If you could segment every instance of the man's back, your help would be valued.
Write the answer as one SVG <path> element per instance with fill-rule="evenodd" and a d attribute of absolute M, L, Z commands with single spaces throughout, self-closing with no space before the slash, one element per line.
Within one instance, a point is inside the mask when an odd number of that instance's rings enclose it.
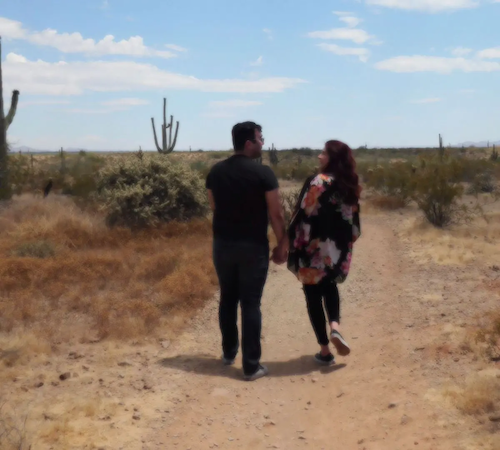
<path fill-rule="evenodd" d="M 207 189 L 211 190 L 215 204 L 213 224 L 214 238 L 227 241 L 268 243 L 267 233 L 268 221 L 268 213 L 265 192 L 278 189 L 278 182 L 273 172 L 268 166 L 264 166 L 241 154 L 236 154 L 214 166 L 207 177 L 206 184 Z"/>

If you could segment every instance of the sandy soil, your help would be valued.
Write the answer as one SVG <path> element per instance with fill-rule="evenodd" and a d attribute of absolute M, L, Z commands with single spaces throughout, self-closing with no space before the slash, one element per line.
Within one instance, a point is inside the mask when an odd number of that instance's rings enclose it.
<path fill-rule="evenodd" d="M 356 245 L 350 278 L 341 288 L 343 333 L 353 349 L 351 355 L 345 358 L 337 356 L 337 365 L 327 369 L 317 367 L 312 358 L 317 349 L 299 282 L 284 267 L 272 265 L 263 300 L 263 361 L 270 369 L 269 377 L 253 382 L 244 382 L 241 377 L 241 354 L 234 367 L 223 367 L 220 361 L 220 338 L 217 319 L 217 298 L 198 314 L 183 335 L 129 345 L 114 343 L 60 345 L 56 353 L 41 355 L 38 363 L 25 370 L 14 365 L 11 383 L 3 388 L 9 399 L 16 398 L 18 408 L 29 413 L 28 429 L 35 444 L 33 449 L 251 449 L 326 449 L 367 450 L 390 449 L 474 449 L 482 435 L 477 423 L 459 412 L 444 393 L 447 387 L 459 384 L 467 371 L 483 369 L 482 363 L 471 353 L 463 350 L 464 330 L 474 313 L 482 314 L 498 305 L 499 294 L 482 288 L 487 274 L 470 264 L 438 265 L 432 259 L 432 245 L 414 241 L 405 224 L 405 217 L 396 212 L 364 215 L 362 227 L 363 236 Z M 500 374 L 499 364 L 488 364 L 489 373 Z M 58 379 L 62 373 L 70 373 L 69 379 Z"/>

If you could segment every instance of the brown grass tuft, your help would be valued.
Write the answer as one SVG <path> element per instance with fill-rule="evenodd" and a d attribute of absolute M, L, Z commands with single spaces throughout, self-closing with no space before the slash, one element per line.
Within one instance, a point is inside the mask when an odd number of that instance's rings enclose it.
<path fill-rule="evenodd" d="M 475 333 L 475 341 L 480 344 L 482 350 L 485 356 L 491 360 L 500 361 L 500 311 L 497 311 L 488 315 L 481 320 Z"/>
<path fill-rule="evenodd" d="M 402 236 L 414 242 L 414 255 L 418 261 L 426 265 L 431 258 L 436 264 L 461 266 L 477 262 L 486 265 L 492 265 L 497 263 L 499 251 L 500 233 L 500 214 L 494 210 L 485 214 L 484 218 L 478 218 L 468 225 L 459 225 L 445 230 L 436 228 L 421 220 L 413 218 L 408 220 L 405 228 L 402 232 Z"/>
<path fill-rule="evenodd" d="M 497 377 L 498 373 L 484 373 L 486 374 L 477 375 L 469 379 L 462 388 L 458 388 L 451 390 L 447 393 L 452 399 L 455 404 L 460 411 L 465 414 L 474 416 L 495 414 L 500 412 L 500 378 Z"/>
<path fill-rule="evenodd" d="M 44 331 L 52 339 L 56 338 L 58 328 L 73 321 L 88 321 L 90 329 L 101 337 L 135 337 L 153 332 L 159 326 L 167 311 L 188 309 L 193 312 L 214 294 L 217 282 L 211 256 L 211 226 L 209 220 L 198 220 L 187 223 L 171 223 L 154 229 L 135 232 L 119 228 L 109 229 L 100 215 L 82 211 L 67 198 L 55 196 L 44 199 L 25 196 L 15 199 L 13 205 L 0 213 L 0 221 L 7 226 L 0 231 L 0 331 L 10 331 L 18 327 L 30 326 L 42 336 Z M 15 251 L 33 242 L 47 242 L 58 250 L 46 258 L 35 257 L 33 253 Z"/>

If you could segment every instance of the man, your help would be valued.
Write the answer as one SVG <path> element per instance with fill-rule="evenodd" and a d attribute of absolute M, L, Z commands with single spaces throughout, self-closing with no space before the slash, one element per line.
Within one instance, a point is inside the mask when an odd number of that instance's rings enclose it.
<path fill-rule="evenodd" d="M 243 122 L 235 125 L 232 130 L 233 145 L 235 153 L 231 157 L 214 165 L 206 178 L 206 186 L 211 207 L 213 211 L 213 231 L 214 237 L 213 258 L 220 285 L 219 323 L 222 335 L 223 361 L 225 365 L 233 365 L 239 346 L 237 319 L 238 302 L 241 302 L 242 320 L 242 340 L 243 370 L 245 380 L 252 381 L 267 375 L 268 369 L 260 364 L 261 352 L 261 299 L 269 268 L 269 253 L 268 228 L 269 218 L 279 245 L 273 250 L 272 258 L 275 263 L 280 264 L 286 262 L 288 241 L 286 237 L 284 216 L 281 205 L 278 180 L 271 169 L 254 161 L 262 155 L 263 138 L 261 126 L 253 122 Z"/>

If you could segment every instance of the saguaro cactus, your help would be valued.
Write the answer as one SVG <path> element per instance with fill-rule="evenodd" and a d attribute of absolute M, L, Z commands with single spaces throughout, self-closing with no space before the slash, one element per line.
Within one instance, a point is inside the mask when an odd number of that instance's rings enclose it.
<path fill-rule="evenodd" d="M 154 138 L 156 147 L 159 152 L 165 154 L 171 153 L 174 149 L 176 144 L 178 134 L 179 124 L 178 120 L 176 123 L 176 128 L 174 138 L 172 143 L 172 138 L 173 116 L 170 116 L 170 122 L 171 123 L 167 124 L 166 116 L 167 118 L 166 109 L 166 97 L 163 100 L 163 113 L 162 136 L 162 147 L 160 147 L 158 141 L 155 126 L 154 118 L 151 118 L 152 125 Z M 169 129 L 169 134 L 167 137 L 167 129 Z"/>
<path fill-rule="evenodd" d="M 61 175 L 65 175 L 66 171 L 66 162 L 65 153 L 63 149 L 63 147 L 61 147 L 61 148 L 58 153 L 59 153 L 60 161 L 60 171 Z"/>
<path fill-rule="evenodd" d="M 12 123 L 16 113 L 19 95 L 19 90 L 14 90 L 12 95 L 10 108 L 6 117 L 4 113 L 3 94 L 2 65 L 1 38 L 0 39 L 0 200 L 5 200 L 10 198 L 12 194 L 8 178 L 9 175 L 8 170 L 8 156 L 7 133 L 8 128 Z"/>
<path fill-rule="evenodd" d="M 275 166 L 278 165 L 279 161 L 278 156 L 278 152 L 276 148 L 275 149 L 274 144 L 272 144 L 272 148 L 270 150 L 269 148 L 270 160 L 271 164 Z"/>
<path fill-rule="evenodd" d="M 496 146 L 497 145 L 493 144 L 493 148 L 492 153 L 490 156 L 490 160 L 494 161 L 498 161 L 499 157 L 499 153 L 496 148 Z"/>
<path fill-rule="evenodd" d="M 445 151 L 443 144 L 443 140 L 441 134 L 439 134 L 439 156 L 441 161 L 443 160 L 444 156 L 444 149 Z"/>

